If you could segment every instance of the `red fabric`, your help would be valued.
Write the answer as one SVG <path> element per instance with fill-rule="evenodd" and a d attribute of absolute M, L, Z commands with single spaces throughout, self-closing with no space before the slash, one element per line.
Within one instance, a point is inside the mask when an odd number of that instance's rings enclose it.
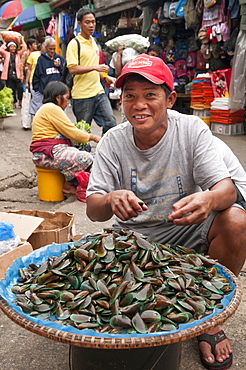
<path fill-rule="evenodd" d="M 104 54 L 102 50 L 100 50 L 99 53 L 99 64 L 106 64 L 105 59 L 105 58 Z"/>
<path fill-rule="evenodd" d="M 75 174 L 77 181 L 78 179 L 79 184 L 76 189 L 76 196 L 78 200 L 85 203 L 86 201 L 86 190 L 89 182 L 90 172 L 82 171 Z"/>
<path fill-rule="evenodd" d="M 30 146 L 30 150 L 32 153 L 37 152 L 43 153 L 51 158 L 54 158 L 52 151 L 54 145 L 62 144 L 66 144 L 70 146 L 72 145 L 71 141 L 68 139 L 40 139 L 42 140 L 33 141 Z"/>

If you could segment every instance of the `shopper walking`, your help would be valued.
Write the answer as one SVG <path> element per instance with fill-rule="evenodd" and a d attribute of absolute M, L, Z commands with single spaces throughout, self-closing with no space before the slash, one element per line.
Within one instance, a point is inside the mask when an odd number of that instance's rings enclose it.
<path fill-rule="evenodd" d="M 77 37 L 80 47 L 80 59 L 78 62 L 78 47 L 76 39 L 71 40 L 68 46 L 66 56 L 67 64 L 70 73 L 74 75 L 74 84 L 71 92 L 72 100 L 72 108 L 77 121 L 84 120 L 90 124 L 93 118 L 98 125 L 103 127 L 103 133 L 107 132 L 110 128 L 116 126 L 116 122 L 110 102 L 100 82 L 100 76 L 104 78 L 109 85 L 115 81 L 115 78 L 108 76 L 103 77 L 103 73 L 107 73 L 110 67 L 105 64 L 99 64 L 99 49 L 95 41 L 92 36 L 95 30 L 96 22 L 94 12 L 88 8 L 81 8 L 77 14 L 77 19 L 78 23 L 81 28 L 81 32 Z"/>
<path fill-rule="evenodd" d="M 37 40 L 33 38 L 29 38 L 26 43 L 27 45 L 27 49 L 23 54 L 21 58 L 21 67 L 23 70 L 23 82 L 25 83 L 26 78 L 26 74 L 28 69 L 27 61 L 29 56 L 32 52 L 37 51 L 37 45 L 38 47 Z"/>
<path fill-rule="evenodd" d="M 22 86 L 23 74 L 23 70 L 21 66 L 20 60 L 23 53 L 28 49 L 22 35 L 21 45 L 21 49 L 17 52 L 17 46 L 18 46 L 15 42 L 11 41 L 2 44 L 0 48 L 0 54 L 4 59 L 3 72 L 2 70 L 1 79 L 5 82 L 7 87 L 11 88 L 13 92 L 14 102 L 14 107 L 16 107 L 17 100 L 18 98 L 19 108 L 22 104 L 22 99 L 23 91 Z"/>
<path fill-rule="evenodd" d="M 45 88 L 49 82 L 54 81 L 60 81 L 65 62 L 63 57 L 55 52 L 56 47 L 56 43 L 53 38 L 48 36 L 45 40 L 44 44 L 45 48 L 45 52 L 41 54 L 37 60 L 37 62 L 32 81 L 33 89 L 34 90 L 31 102 L 30 110 L 30 114 L 34 115 L 41 106 L 43 99 L 43 93 Z"/>

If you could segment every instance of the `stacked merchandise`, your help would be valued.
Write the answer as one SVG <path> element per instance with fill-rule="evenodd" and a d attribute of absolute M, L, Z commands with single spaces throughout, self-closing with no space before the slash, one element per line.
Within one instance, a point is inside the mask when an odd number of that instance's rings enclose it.
<path fill-rule="evenodd" d="M 211 103 L 214 99 L 214 96 L 211 82 L 211 78 L 210 74 L 206 73 L 207 74 L 200 74 L 195 78 L 194 78 L 192 82 L 191 95 L 191 102 L 190 106 L 193 110 L 193 114 L 199 116 L 204 122 L 210 126 L 210 111 L 209 111 Z"/>
<path fill-rule="evenodd" d="M 211 117 L 211 129 L 213 133 L 228 135 L 237 135 L 244 134 L 244 118 L 245 112 L 243 109 L 239 110 L 233 112 L 229 110 L 229 98 L 225 97 L 226 98 L 215 98 L 211 105 L 211 111 L 210 109 Z"/>

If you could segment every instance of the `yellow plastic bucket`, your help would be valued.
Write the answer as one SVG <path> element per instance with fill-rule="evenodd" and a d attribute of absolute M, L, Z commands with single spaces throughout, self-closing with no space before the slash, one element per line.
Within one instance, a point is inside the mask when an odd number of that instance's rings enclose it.
<path fill-rule="evenodd" d="M 61 201 L 65 199 L 62 189 L 63 189 L 63 185 L 65 181 L 64 175 L 60 172 L 58 170 L 43 168 L 36 166 L 37 173 L 38 177 L 38 196 L 40 200 L 47 201 Z"/>

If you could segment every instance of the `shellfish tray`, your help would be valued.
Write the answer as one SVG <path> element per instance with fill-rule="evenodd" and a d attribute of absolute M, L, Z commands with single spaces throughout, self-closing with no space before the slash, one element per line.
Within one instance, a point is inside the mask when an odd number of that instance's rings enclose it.
<path fill-rule="evenodd" d="M 14 261 L 7 271 L 5 279 L 0 282 L 0 308 L 8 317 L 19 325 L 42 336 L 71 345 L 90 348 L 124 349 L 157 346 L 178 342 L 194 337 L 227 320 L 236 311 L 241 299 L 241 291 L 239 281 L 228 269 L 205 256 L 200 255 L 179 246 L 150 244 L 145 237 L 135 232 L 117 233 L 111 229 L 96 235 L 85 235 L 81 241 L 59 244 L 54 243 L 38 249 L 29 254 Z M 191 276 L 195 276 L 195 284 Z"/>

